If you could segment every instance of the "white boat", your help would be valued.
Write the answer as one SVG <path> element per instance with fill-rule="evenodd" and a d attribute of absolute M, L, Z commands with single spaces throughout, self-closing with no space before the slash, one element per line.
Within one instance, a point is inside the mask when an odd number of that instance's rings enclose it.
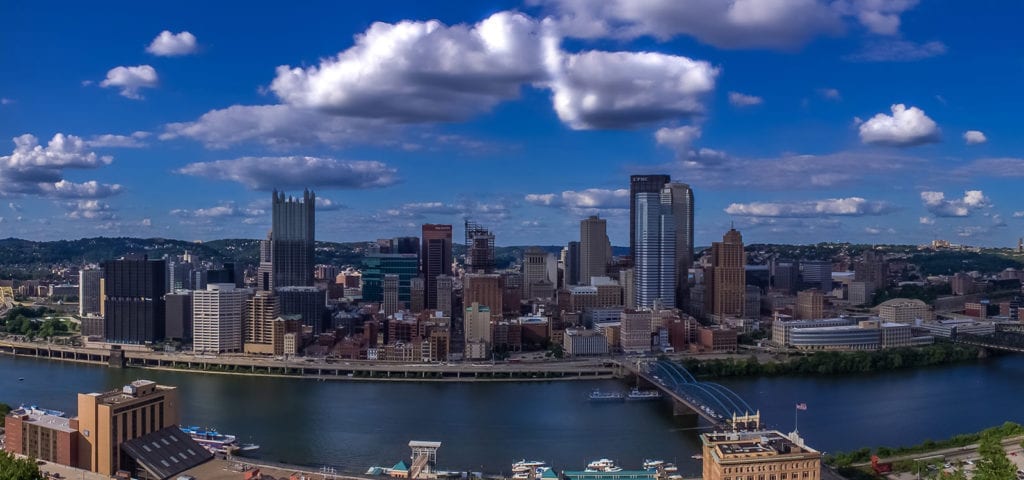
<path fill-rule="evenodd" d="M 542 461 L 521 459 L 523 460 L 512 463 L 512 471 L 516 473 L 525 472 L 532 472 L 541 467 L 546 466 L 546 462 Z"/>
<path fill-rule="evenodd" d="M 384 471 L 383 467 L 377 466 L 371 466 L 365 473 L 365 475 L 375 476 L 380 475 L 384 473 Z"/>
<path fill-rule="evenodd" d="M 619 468 L 615 465 L 614 461 L 606 458 L 604 458 L 597 460 L 593 461 L 588 464 L 586 470 L 593 472 L 612 472 L 621 471 L 621 468 Z"/>
<path fill-rule="evenodd" d="M 641 390 L 637 388 L 633 388 L 627 396 L 627 400 L 631 401 L 635 401 L 656 400 L 661 398 L 661 393 L 656 390 Z"/>
<path fill-rule="evenodd" d="M 671 473 L 676 472 L 679 470 L 678 469 L 674 464 L 668 463 L 666 465 L 665 463 L 663 470 L 667 473 Z"/>
<path fill-rule="evenodd" d="M 260 449 L 259 445 L 251 444 L 239 444 L 234 435 L 222 434 L 214 430 L 208 430 L 194 426 L 179 427 L 182 431 L 190 435 L 193 440 L 214 454 L 231 455 L 247 452 L 251 452 Z"/>
<path fill-rule="evenodd" d="M 662 467 L 665 463 L 663 460 L 645 459 L 642 465 L 644 470 L 649 470 L 656 469 Z"/>

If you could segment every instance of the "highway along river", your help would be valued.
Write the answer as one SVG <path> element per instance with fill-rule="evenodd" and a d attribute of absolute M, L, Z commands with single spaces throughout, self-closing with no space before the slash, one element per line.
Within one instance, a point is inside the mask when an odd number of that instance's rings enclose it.
<path fill-rule="evenodd" d="M 508 474 L 512 462 L 521 458 L 545 460 L 558 469 L 582 469 L 588 461 L 606 456 L 626 468 L 638 468 L 646 457 L 678 462 L 682 474 L 699 474 L 701 465 L 690 457 L 699 451 L 699 425 L 675 420 L 668 405 L 658 402 L 594 404 L 586 398 L 593 389 L 627 391 L 630 385 L 614 380 L 508 383 L 419 383 L 336 381 L 236 376 L 136 369 L 116 369 L 31 358 L 0 356 L 0 403 L 35 405 L 75 413 L 77 393 L 113 389 L 140 377 L 179 387 L 183 404 L 183 422 L 237 435 L 244 442 L 260 443 L 259 458 L 309 466 L 332 465 L 340 471 L 361 473 L 372 465 L 389 466 L 408 457 L 408 440 L 442 441 L 438 464 L 443 468 Z M 799 430 L 811 446 L 827 452 L 871 446 L 912 444 L 977 430 L 1009 420 L 1024 423 L 1024 411 L 1018 408 L 1024 395 L 1024 356 L 1006 356 L 969 364 L 855 376 L 746 378 L 720 381 L 758 408 L 769 425 L 787 432 L 793 429 L 795 403 L 806 402 L 809 410 L 800 412 Z"/>

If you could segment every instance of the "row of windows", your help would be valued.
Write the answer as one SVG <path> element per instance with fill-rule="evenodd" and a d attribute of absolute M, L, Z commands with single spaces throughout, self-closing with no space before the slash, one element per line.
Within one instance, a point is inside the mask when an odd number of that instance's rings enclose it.
<path fill-rule="evenodd" d="M 756 479 L 753 475 L 732 477 L 724 476 L 724 480 L 781 480 L 816 479 L 816 472 L 812 472 L 805 471 L 800 473 L 795 472 L 787 475 L 787 473 L 780 473 L 778 477 L 774 474 L 769 474 L 766 479 L 766 475 L 762 474 L 757 475 Z"/>
<path fill-rule="evenodd" d="M 759 472 L 783 470 L 790 469 L 805 469 L 813 467 L 818 462 L 810 461 L 801 461 L 797 462 L 780 462 L 763 465 L 765 464 L 755 466 L 751 465 L 740 467 L 724 467 L 724 473 L 742 473 Z"/>

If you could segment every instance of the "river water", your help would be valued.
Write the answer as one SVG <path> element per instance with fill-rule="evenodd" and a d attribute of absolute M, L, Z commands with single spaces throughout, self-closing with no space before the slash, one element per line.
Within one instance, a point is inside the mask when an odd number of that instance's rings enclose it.
<path fill-rule="evenodd" d="M 122 370 L 37 359 L 0 356 L 0 403 L 31 404 L 75 413 L 76 393 L 109 390 L 141 377 L 180 387 L 183 423 L 220 429 L 261 445 L 260 459 L 312 466 L 331 465 L 342 471 L 362 473 L 370 465 L 388 466 L 409 457 L 409 440 L 442 441 L 438 464 L 443 468 L 507 473 L 513 460 L 522 458 L 546 460 L 559 469 L 582 469 L 588 461 L 602 457 L 612 458 L 625 468 L 638 468 L 645 457 L 678 462 L 681 473 L 699 474 L 700 462 L 689 457 L 699 451 L 699 426 L 674 420 L 669 406 L 660 402 L 605 404 L 590 404 L 585 397 L 594 388 L 625 391 L 629 386 L 614 380 L 525 383 L 377 383 L 252 377 L 131 369 Z M 974 431 L 1010 420 L 1024 423 L 1024 356 L 1008 356 L 962 365 L 841 377 L 788 377 L 737 379 L 721 381 L 757 407 L 768 424 L 788 433 L 793 427 L 796 402 L 806 402 L 809 410 L 800 412 L 799 430 L 811 446 L 826 452 L 880 445 L 899 446 Z"/>

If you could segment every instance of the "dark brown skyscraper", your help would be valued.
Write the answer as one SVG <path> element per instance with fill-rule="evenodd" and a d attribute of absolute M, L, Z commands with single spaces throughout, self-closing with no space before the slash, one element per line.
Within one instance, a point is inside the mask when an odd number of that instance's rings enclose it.
<path fill-rule="evenodd" d="M 660 193 L 665 185 L 671 181 L 669 175 L 656 174 L 658 175 L 632 175 L 630 178 L 630 234 L 629 238 L 630 244 L 630 256 L 635 259 L 636 251 L 636 197 L 637 193 Z"/>
<path fill-rule="evenodd" d="M 451 275 L 452 251 L 452 225 L 430 224 L 423 224 L 422 229 L 421 270 L 424 279 L 425 295 L 425 305 L 427 309 L 438 309 L 437 275 Z"/>
<path fill-rule="evenodd" d="M 495 238 L 494 234 L 479 224 L 466 220 L 465 223 L 465 240 L 466 250 L 465 259 L 466 271 L 470 273 L 493 273 L 495 266 Z"/>
<path fill-rule="evenodd" d="M 303 198 L 286 197 L 284 193 L 273 191 L 272 221 L 272 284 L 274 288 L 294 286 L 314 286 L 315 218 L 315 193 L 308 190 L 304 191 Z"/>

